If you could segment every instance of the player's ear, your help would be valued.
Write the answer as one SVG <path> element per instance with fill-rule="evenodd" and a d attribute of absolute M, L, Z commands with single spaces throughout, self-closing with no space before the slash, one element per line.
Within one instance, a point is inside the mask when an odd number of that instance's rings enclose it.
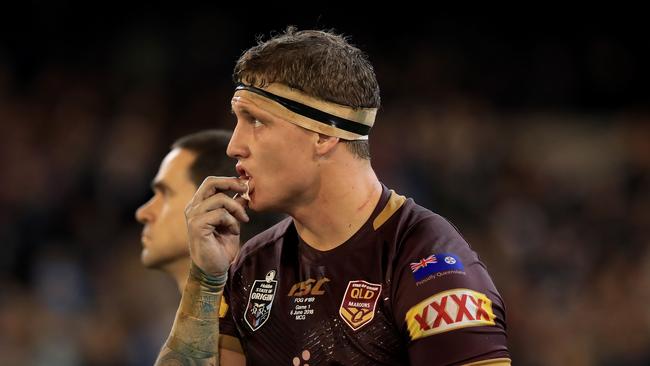
<path fill-rule="evenodd" d="M 318 139 L 316 143 L 316 153 L 321 156 L 327 155 L 332 151 L 339 141 L 340 139 L 337 137 L 328 136 L 323 134 L 318 134 Z"/>

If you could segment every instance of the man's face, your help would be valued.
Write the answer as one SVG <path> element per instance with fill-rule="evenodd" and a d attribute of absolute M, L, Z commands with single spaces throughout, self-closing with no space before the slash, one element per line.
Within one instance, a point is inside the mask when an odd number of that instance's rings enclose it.
<path fill-rule="evenodd" d="M 238 159 L 237 169 L 239 174 L 249 177 L 250 197 L 249 207 L 257 211 L 261 211 L 269 209 L 290 212 L 292 208 L 310 201 L 318 188 L 316 169 L 318 160 L 313 147 L 318 138 L 317 134 L 302 128 L 278 117 L 270 111 L 261 108 L 245 97 L 233 97 L 232 108 L 237 118 L 237 123 L 227 150 L 229 156 Z"/>
<path fill-rule="evenodd" d="M 169 152 L 162 162 L 158 172 L 153 181 L 152 186 L 154 193 L 153 197 L 139 208 L 136 212 L 136 219 L 144 225 L 142 233 L 143 250 L 141 256 L 142 263 L 147 267 L 154 268 L 159 268 L 178 259 L 189 255 L 187 230 L 184 212 L 186 206 L 197 189 L 196 185 L 190 179 L 189 168 L 196 158 L 194 153 L 184 149 L 175 148 Z"/>

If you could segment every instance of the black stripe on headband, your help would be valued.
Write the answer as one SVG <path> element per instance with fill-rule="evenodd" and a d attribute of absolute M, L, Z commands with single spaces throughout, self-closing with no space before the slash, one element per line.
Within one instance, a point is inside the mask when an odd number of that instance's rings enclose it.
<path fill-rule="evenodd" d="M 246 90 L 261 95 L 278 103 L 291 111 L 306 117 L 317 121 L 346 131 L 365 136 L 369 134 L 371 127 L 366 125 L 336 116 L 306 105 L 274 94 L 252 86 L 247 86 L 243 84 L 238 84 L 235 90 Z"/>

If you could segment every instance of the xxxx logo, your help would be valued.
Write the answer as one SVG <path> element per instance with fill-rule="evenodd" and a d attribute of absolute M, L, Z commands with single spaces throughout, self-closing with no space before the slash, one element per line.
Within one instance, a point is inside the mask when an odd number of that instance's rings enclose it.
<path fill-rule="evenodd" d="M 468 289 L 454 289 L 433 295 L 411 308 L 406 315 L 407 326 L 412 340 L 465 327 L 493 325 L 495 316 L 492 309 L 492 302 L 484 294 Z"/>
<path fill-rule="evenodd" d="M 374 317 L 376 305 L 378 299 L 382 288 L 381 284 L 375 284 L 360 280 L 349 282 L 340 307 L 339 313 L 342 318 L 353 330 L 357 330 L 371 321 Z"/>

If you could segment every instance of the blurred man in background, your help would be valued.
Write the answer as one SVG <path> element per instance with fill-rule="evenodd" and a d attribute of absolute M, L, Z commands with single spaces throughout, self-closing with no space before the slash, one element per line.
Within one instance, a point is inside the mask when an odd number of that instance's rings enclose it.
<path fill-rule="evenodd" d="M 187 280 L 190 263 L 187 230 L 184 209 L 204 179 L 209 176 L 235 176 L 234 160 L 226 156 L 226 149 L 232 133 L 226 130 L 205 130 L 181 137 L 172 144 L 170 152 L 164 158 L 152 183 L 153 197 L 136 210 L 136 219 L 144 225 L 141 238 L 143 247 L 141 255 L 141 260 L 144 266 L 161 270 L 173 277 L 181 293 Z M 278 217 L 267 215 L 257 215 L 254 221 L 244 227 L 241 239 L 244 242 L 276 221 Z"/>

